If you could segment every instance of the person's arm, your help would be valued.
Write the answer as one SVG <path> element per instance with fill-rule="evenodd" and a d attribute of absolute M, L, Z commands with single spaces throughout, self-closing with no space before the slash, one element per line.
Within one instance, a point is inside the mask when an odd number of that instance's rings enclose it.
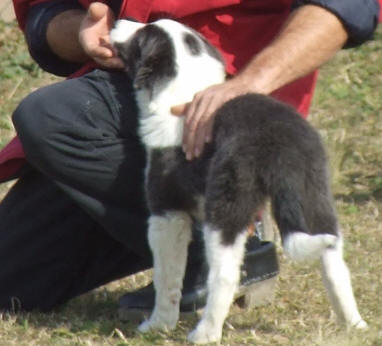
<path fill-rule="evenodd" d="M 107 5 L 100 3 L 92 3 L 87 12 L 80 6 L 76 0 L 69 0 L 59 1 L 55 0 L 41 3 L 33 6 L 29 10 L 25 34 L 29 49 L 33 58 L 46 71 L 62 76 L 66 76 L 76 71 L 83 63 L 92 59 L 106 68 L 121 68 L 121 62 L 115 55 L 109 41 L 109 32 L 114 22 L 114 15 L 112 11 Z"/>
<path fill-rule="evenodd" d="M 100 2 L 96 2 L 91 4 L 87 12 L 79 11 L 69 11 L 55 17 L 49 24 L 47 30 L 47 40 L 50 47 L 55 54 L 68 61 L 83 62 L 92 59 L 100 65 L 107 68 L 122 68 L 123 64 L 114 51 L 110 39 L 110 32 L 114 24 L 115 20 L 114 14 L 110 7 Z"/>
<path fill-rule="evenodd" d="M 46 34 L 47 43 L 52 53 L 64 60 L 71 62 L 83 63 L 91 59 L 89 57 L 85 52 L 79 40 L 79 34 L 82 22 L 86 16 L 86 10 L 67 10 L 52 18 L 47 27 Z"/>
<path fill-rule="evenodd" d="M 301 6 L 308 4 L 319 6 L 326 9 L 338 17 L 344 26 L 349 36 L 347 41 L 344 47 L 347 48 L 358 46 L 371 38 L 379 21 L 380 7 L 381 0 L 349 0 L 345 1 L 335 0 L 293 0 L 292 9 L 295 9 Z"/>
<path fill-rule="evenodd" d="M 48 44 L 47 35 L 47 30 L 48 26 L 52 20 L 63 13 L 76 13 L 81 12 L 85 13 L 85 11 L 76 0 L 51 0 L 32 5 L 29 9 L 27 15 L 26 24 L 24 30 L 26 41 L 31 55 L 41 68 L 51 73 L 61 76 L 66 76 L 74 72 L 81 67 L 81 63 L 79 61 L 71 60 L 67 60 L 54 53 Z M 64 30 L 68 30 L 68 25 Z M 66 38 L 69 39 L 69 34 Z"/>
<path fill-rule="evenodd" d="M 322 8 L 312 5 L 305 5 L 292 13 L 279 34 L 272 43 L 251 60 L 247 66 L 237 75 L 237 82 L 246 86 L 247 91 L 269 94 L 279 88 L 315 70 L 327 61 L 339 50 L 344 46 L 348 39 L 348 35 L 341 21 L 334 14 Z"/>
<path fill-rule="evenodd" d="M 308 5 L 299 8 L 292 13 L 279 34 L 271 44 L 254 57 L 238 75 L 224 83 L 213 86 L 196 94 L 192 102 L 187 105 L 173 107 L 173 114 L 185 113 L 185 124 L 183 142 L 183 148 L 189 160 L 200 155 L 206 142 L 210 141 L 212 129 L 214 112 L 225 102 L 239 95 L 251 92 L 269 94 L 279 88 L 315 70 L 334 55 L 347 41 L 348 35 L 341 21 L 332 13 L 318 6 Z"/>

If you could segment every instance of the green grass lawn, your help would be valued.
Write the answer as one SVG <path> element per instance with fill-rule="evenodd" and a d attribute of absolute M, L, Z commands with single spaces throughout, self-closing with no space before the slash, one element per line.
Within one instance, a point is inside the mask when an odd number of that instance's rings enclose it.
<path fill-rule="evenodd" d="M 306 345 L 345 346 L 382 345 L 382 199 L 382 31 L 380 27 L 374 41 L 356 49 L 342 51 L 321 70 L 317 91 L 309 120 L 319 129 L 325 141 L 331 161 L 334 194 L 345 239 L 345 257 L 352 272 L 353 284 L 361 313 L 371 326 L 367 332 L 348 331 L 337 324 L 329 306 L 320 278 L 318 265 L 295 264 L 286 259 L 279 249 L 281 268 L 274 304 L 247 311 L 234 307 L 226 323 L 222 345 Z M 141 335 L 136 332 L 136 324 L 119 322 L 116 312 L 116 301 L 121 294 L 149 282 L 151 273 L 141 273 L 132 277 L 111 284 L 78 298 L 49 314 L 36 313 L 0 314 L 0 345 L 185 345 L 187 333 L 197 320 L 182 321 L 173 333 L 155 333 Z M 43 72 L 30 60 L 22 36 L 15 25 L 0 23 L 0 147 L 5 144 L 14 134 L 10 119 L 13 110 L 24 96 L 38 87 L 59 80 Z M 7 189 L 10 184 L 0 186 L 0 199 Z"/>

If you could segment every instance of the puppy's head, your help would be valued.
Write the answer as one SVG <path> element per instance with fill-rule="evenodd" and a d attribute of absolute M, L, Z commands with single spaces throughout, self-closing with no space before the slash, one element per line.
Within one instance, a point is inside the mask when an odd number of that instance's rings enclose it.
<path fill-rule="evenodd" d="M 112 31 L 111 36 L 112 41 L 120 57 L 124 62 L 126 71 L 133 80 L 136 89 L 151 89 L 157 82 L 176 77 L 175 54 L 173 45 L 171 39 L 165 31 L 157 25 L 151 24 L 146 25 L 125 20 L 120 20 Z"/>
<path fill-rule="evenodd" d="M 111 39 L 120 57 L 124 62 L 126 71 L 133 80 L 136 89 L 147 89 L 151 95 L 158 83 L 162 86 L 175 78 L 185 70 L 192 74 L 202 73 L 208 61 L 201 59 L 204 56 L 214 60 L 214 64 L 224 73 L 224 64 L 222 58 L 215 48 L 197 33 L 191 29 L 175 21 L 166 19 L 163 19 L 150 24 L 145 24 L 124 20 L 118 20 L 115 27 L 111 32 Z M 202 74 L 202 78 L 206 78 Z"/>

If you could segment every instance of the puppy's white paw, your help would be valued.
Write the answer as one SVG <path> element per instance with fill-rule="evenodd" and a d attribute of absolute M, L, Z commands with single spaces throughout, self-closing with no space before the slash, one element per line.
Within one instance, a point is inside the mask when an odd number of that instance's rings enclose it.
<path fill-rule="evenodd" d="M 152 328 L 152 324 L 151 326 L 150 320 L 147 320 L 143 322 L 138 326 L 138 331 L 142 333 L 146 333 L 150 331 Z"/>
<path fill-rule="evenodd" d="M 204 344 L 214 342 L 219 342 L 221 338 L 221 330 L 216 330 L 216 328 L 209 328 L 204 324 L 199 324 L 193 331 L 189 333 L 188 337 L 188 341 L 189 341 L 196 344 Z"/>
<path fill-rule="evenodd" d="M 363 320 L 361 320 L 359 321 L 352 326 L 354 328 L 360 330 L 367 330 L 368 328 L 368 324 Z"/>
<path fill-rule="evenodd" d="M 145 320 L 147 321 L 143 321 L 138 327 L 138 331 L 142 333 L 146 333 L 150 331 L 151 330 L 155 329 L 155 327 L 150 320 Z"/>
<path fill-rule="evenodd" d="M 156 319 L 150 318 L 150 319 L 143 322 L 138 326 L 138 331 L 142 333 L 146 333 L 153 330 L 169 331 L 175 329 L 176 325 L 176 322 L 163 321 Z"/>

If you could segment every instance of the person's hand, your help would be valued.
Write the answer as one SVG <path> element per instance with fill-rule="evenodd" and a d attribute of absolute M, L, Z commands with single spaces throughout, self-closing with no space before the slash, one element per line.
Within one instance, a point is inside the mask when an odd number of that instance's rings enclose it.
<path fill-rule="evenodd" d="M 214 119 L 217 109 L 221 107 L 227 101 L 235 97 L 249 92 L 250 91 L 244 83 L 238 79 L 234 78 L 221 84 L 214 85 L 202 91 L 195 94 L 193 100 L 189 103 L 180 105 L 176 105 L 171 108 L 172 115 L 185 116 L 183 135 L 183 151 L 185 152 L 187 160 L 191 160 L 194 158 L 199 157 L 203 150 L 205 143 L 211 142 Z"/>
<path fill-rule="evenodd" d="M 107 68 L 123 68 L 123 63 L 120 58 L 118 58 L 111 44 L 109 35 L 115 20 L 112 10 L 106 5 L 99 2 L 95 2 L 90 5 L 87 14 L 81 24 L 79 35 L 79 40 L 83 49 L 88 56 L 100 65 Z"/>

